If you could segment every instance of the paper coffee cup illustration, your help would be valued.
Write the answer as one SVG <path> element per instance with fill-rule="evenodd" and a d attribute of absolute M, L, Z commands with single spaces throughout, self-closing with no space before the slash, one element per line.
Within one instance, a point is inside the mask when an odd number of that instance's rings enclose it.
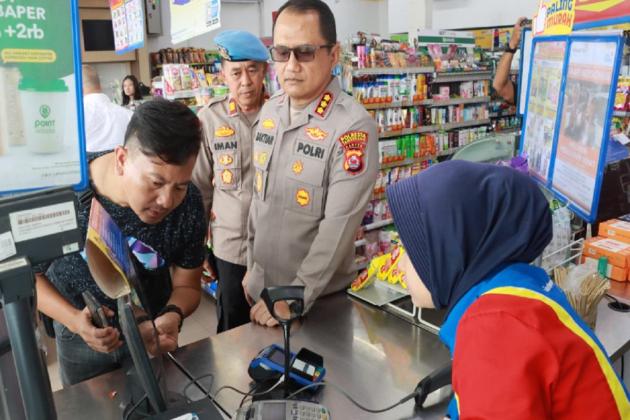
<path fill-rule="evenodd" d="M 66 97 L 69 91 L 65 82 L 59 79 L 51 80 L 40 80 L 23 78 L 20 82 L 18 89 L 20 94 L 25 133 L 29 150 L 33 153 L 40 154 L 48 154 L 60 152 L 63 148 L 66 105 Z"/>

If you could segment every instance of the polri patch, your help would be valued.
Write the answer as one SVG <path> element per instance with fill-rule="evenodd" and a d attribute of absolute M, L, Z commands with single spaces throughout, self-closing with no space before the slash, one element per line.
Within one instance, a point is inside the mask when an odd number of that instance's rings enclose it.
<path fill-rule="evenodd" d="M 338 140 L 344 151 L 344 161 L 343 166 L 345 171 L 350 174 L 353 175 L 359 174 L 364 169 L 364 152 L 367 146 L 368 138 L 367 132 L 361 131 L 350 131 L 341 135 Z"/>

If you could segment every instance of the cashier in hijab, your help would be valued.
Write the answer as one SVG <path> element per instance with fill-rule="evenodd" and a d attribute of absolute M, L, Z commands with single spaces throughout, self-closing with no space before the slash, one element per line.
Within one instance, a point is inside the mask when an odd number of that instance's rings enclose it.
<path fill-rule="evenodd" d="M 552 239 L 552 221 L 547 201 L 532 180 L 510 168 L 459 161 L 448 161 L 388 188 L 387 195 L 402 242 L 407 251 L 400 263 L 413 300 L 419 307 L 444 308 L 449 312 L 439 336 L 449 349 L 453 360 L 452 385 L 455 394 L 447 412 L 451 419 L 630 419 L 629 394 L 614 371 L 601 343 L 570 306 L 565 296 L 542 269 L 529 265 Z"/>

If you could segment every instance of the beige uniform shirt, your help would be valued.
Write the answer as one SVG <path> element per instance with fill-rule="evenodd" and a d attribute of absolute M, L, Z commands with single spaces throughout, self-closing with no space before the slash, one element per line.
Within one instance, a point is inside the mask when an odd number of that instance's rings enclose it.
<path fill-rule="evenodd" d="M 357 274 L 353 262 L 355 253 L 354 238 L 372 194 L 378 170 L 378 141 L 376 123 L 353 98 L 341 91 L 338 81 L 333 79 L 323 95 L 290 120 L 289 98 L 281 92 L 269 100 L 262 108 L 254 141 L 254 191 L 249 218 L 248 275 L 248 293 L 257 300 L 264 287 L 283 285 L 305 285 L 305 302 L 307 310 L 318 296 L 344 289 Z"/>
<path fill-rule="evenodd" d="M 240 112 L 234 100 L 227 97 L 219 97 L 214 99 L 197 114 L 203 125 L 204 140 L 193 173 L 193 181 L 202 194 L 206 215 L 211 210 L 213 216 L 210 221 L 213 251 L 216 257 L 234 264 L 246 265 L 247 257 L 246 251 L 247 243 L 247 221 L 252 194 L 253 170 L 251 163 L 253 134 L 259 118 L 248 118 Z"/>

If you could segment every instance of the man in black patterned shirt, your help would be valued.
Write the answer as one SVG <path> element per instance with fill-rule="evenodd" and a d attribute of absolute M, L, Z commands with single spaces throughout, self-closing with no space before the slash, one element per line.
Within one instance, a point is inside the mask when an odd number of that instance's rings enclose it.
<path fill-rule="evenodd" d="M 164 100 L 153 100 L 138 107 L 128 126 L 124 144 L 111 151 L 89 156 L 90 187 L 94 196 L 111 216 L 128 240 L 139 280 L 148 304 L 147 311 L 153 315 L 159 338 L 159 348 L 149 346 L 152 353 L 175 350 L 182 320 L 196 309 L 200 300 L 200 279 L 204 253 L 205 217 L 200 193 L 191 182 L 192 172 L 201 143 L 200 121 L 185 105 Z M 36 279 L 39 310 L 53 319 L 62 383 L 66 386 L 88 379 L 119 367 L 128 356 L 128 351 L 117 327 L 115 316 L 116 303 L 102 293 L 91 276 L 85 259 L 80 253 L 57 259 L 48 267 L 41 267 Z M 113 327 L 97 328 L 92 324 L 90 314 L 83 302 L 81 292 L 88 290 L 105 306 L 106 315 L 113 318 Z M 91 200 L 82 200 L 79 209 L 79 226 L 86 235 Z"/>

